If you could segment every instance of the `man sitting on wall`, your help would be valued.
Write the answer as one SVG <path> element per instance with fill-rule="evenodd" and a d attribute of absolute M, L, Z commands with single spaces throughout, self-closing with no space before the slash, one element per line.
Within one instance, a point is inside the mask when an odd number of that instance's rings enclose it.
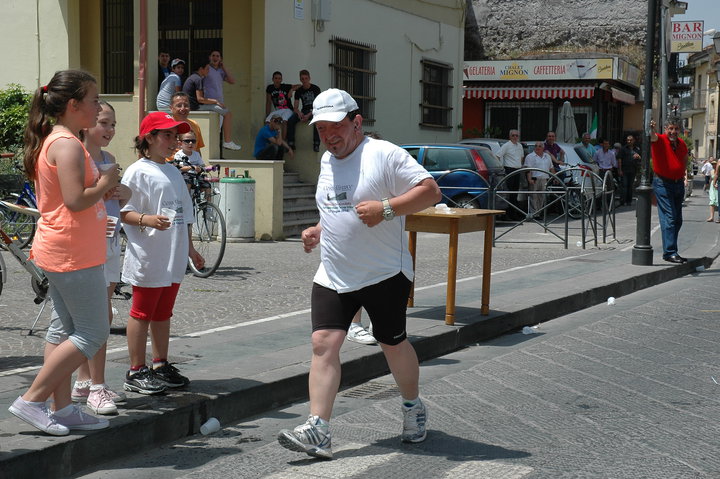
<path fill-rule="evenodd" d="M 278 112 L 272 112 L 268 118 L 264 126 L 258 131 L 255 142 L 254 155 L 257 160 L 282 160 L 286 150 L 291 157 L 294 157 L 294 152 L 282 138 L 279 133 L 283 123 L 282 115 Z"/>

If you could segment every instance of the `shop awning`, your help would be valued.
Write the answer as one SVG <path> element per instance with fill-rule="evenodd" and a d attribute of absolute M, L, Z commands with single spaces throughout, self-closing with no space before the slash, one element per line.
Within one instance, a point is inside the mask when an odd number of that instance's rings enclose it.
<path fill-rule="evenodd" d="M 572 99 L 579 98 L 588 99 L 594 97 L 595 85 L 569 86 L 538 86 L 526 85 L 524 86 L 490 86 L 468 87 L 464 88 L 464 98 L 475 99 L 501 100 L 522 99 L 526 100 L 541 99 Z"/>
<path fill-rule="evenodd" d="M 611 91 L 613 99 L 629 104 L 635 104 L 635 96 L 632 94 L 616 88 L 611 87 Z"/>

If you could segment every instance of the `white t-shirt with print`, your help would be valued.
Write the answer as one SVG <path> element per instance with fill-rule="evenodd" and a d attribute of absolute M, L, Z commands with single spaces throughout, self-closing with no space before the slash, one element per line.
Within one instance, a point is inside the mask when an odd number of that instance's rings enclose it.
<path fill-rule="evenodd" d="M 355 291 L 390 278 L 401 272 L 409 279 L 413 279 L 412 259 L 408 251 L 404 217 L 397 217 L 390 221 L 384 221 L 371 228 L 362 223 L 355 210 L 355 206 L 362 201 L 378 200 L 400 196 L 431 175 L 403 149 L 387 141 L 365 138 L 355 151 L 343 159 L 337 159 L 329 151 L 323 154 L 316 195 L 316 201 L 320 213 L 321 237 L 321 264 L 313 281 L 341 293 Z"/>
<path fill-rule="evenodd" d="M 194 222 L 192 202 L 181 174 L 177 168 L 171 163 L 160 164 L 143 157 L 128 167 L 121 181 L 132 190 L 132 196 L 121 211 L 133 211 L 150 215 L 160 214 L 161 208 L 171 208 L 177 212 L 171 228 L 163 231 L 148 227 L 142 232 L 137 224 L 123 224 L 128 241 L 126 249 L 122 275 L 122 280 L 134 286 L 149 287 L 162 287 L 181 282 L 185 274 L 188 258 L 189 242 L 187 225 Z"/>

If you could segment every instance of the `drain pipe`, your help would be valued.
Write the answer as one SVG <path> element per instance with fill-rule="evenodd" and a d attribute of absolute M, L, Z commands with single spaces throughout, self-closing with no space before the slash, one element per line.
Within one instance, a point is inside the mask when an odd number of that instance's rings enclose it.
<path fill-rule="evenodd" d="M 140 7 L 140 27 L 139 50 L 138 90 L 138 129 L 140 124 L 145 116 L 146 79 L 147 67 L 147 0 L 140 0 L 139 9 Z"/>

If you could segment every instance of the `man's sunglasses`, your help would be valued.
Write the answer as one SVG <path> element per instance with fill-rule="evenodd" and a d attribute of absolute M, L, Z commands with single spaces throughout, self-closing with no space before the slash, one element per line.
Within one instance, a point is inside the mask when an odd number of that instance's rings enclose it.
<path fill-rule="evenodd" d="M 283 120 L 279 118 L 276 118 L 272 120 L 274 123 L 283 123 Z"/>
<path fill-rule="evenodd" d="M 182 139 L 181 141 L 188 144 L 194 144 L 198 141 L 195 139 Z"/>

